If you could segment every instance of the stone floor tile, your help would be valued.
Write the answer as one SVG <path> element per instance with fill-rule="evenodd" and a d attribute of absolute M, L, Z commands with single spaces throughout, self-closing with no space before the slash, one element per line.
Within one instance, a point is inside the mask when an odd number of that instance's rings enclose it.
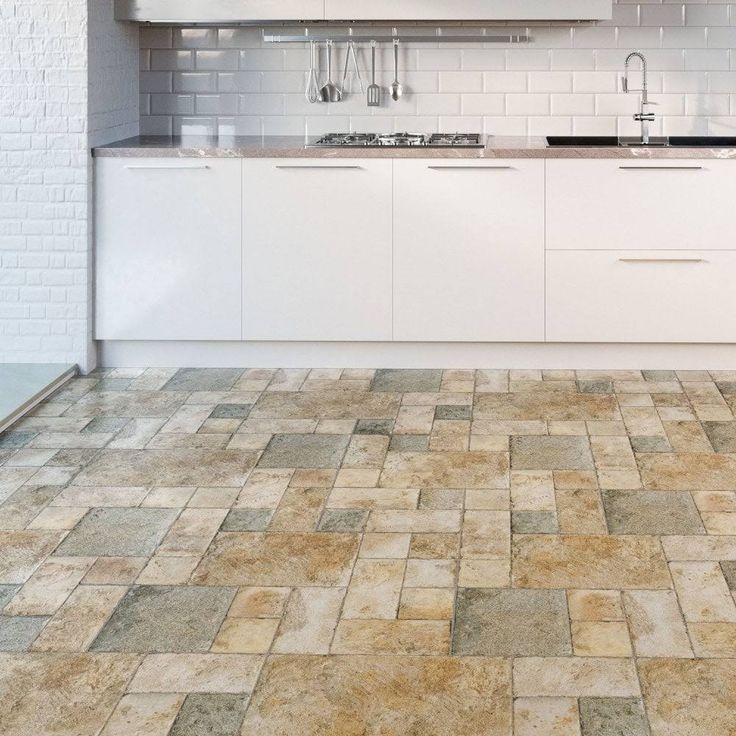
<path fill-rule="evenodd" d="M 632 657 L 632 652 L 628 629 L 626 622 L 608 621 L 573 621 L 571 626 L 574 655 L 579 656 L 610 657 Z"/>
<path fill-rule="evenodd" d="M 54 531 L 37 531 L 16 531 L 0 532 L 0 584 L 13 584 L 24 583 L 49 554 L 53 551 L 64 536 L 64 532 Z"/>
<path fill-rule="evenodd" d="M 353 562 L 359 548 L 359 536 L 354 534 L 321 533 L 317 534 L 287 533 L 221 533 L 215 539 L 193 576 L 192 583 L 199 585 L 232 585 L 285 587 L 290 586 L 345 586 L 349 580 Z"/>
<path fill-rule="evenodd" d="M 510 477 L 511 504 L 514 511 L 555 511 L 555 488 L 551 471 L 524 471 L 512 470 Z"/>
<path fill-rule="evenodd" d="M 228 617 L 243 618 L 280 618 L 283 613 L 290 592 L 290 588 L 266 587 L 244 587 L 238 591 L 228 612 Z"/>
<path fill-rule="evenodd" d="M 124 417 L 140 419 L 147 418 L 168 418 L 176 411 L 186 398 L 186 394 L 179 392 L 164 393 L 155 391 L 125 392 L 113 392 L 91 392 L 82 397 L 65 412 L 65 417 L 75 418 L 94 417 Z"/>
<path fill-rule="evenodd" d="M 504 588 L 510 586 L 510 559 L 462 559 L 460 562 L 458 582 L 458 587 L 473 588 Z"/>
<path fill-rule="evenodd" d="M 179 694 L 139 693 L 125 695 L 118 704 L 109 720 L 102 731 L 101 736 L 166 736 L 186 696 Z"/>
<path fill-rule="evenodd" d="M 294 435 L 276 434 L 272 439 L 259 461 L 258 466 L 262 468 L 339 468 L 350 439 L 350 435 Z"/>
<path fill-rule="evenodd" d="M 617 537 L 591 536 L 515 535 L 513 541 L 512 581 L 515 586 L 526 588 L 552 588 L 657 589 L 670 587 L 670 576 L 658 541 L 655 537 L 641 536 L 621 536 Z"/>
<path fill-rule="evenodd" d="M 342 460 L 342 468 L 370 468 L 381 469 L 389 444 L 389 438 L 381 435 L 352 435 L 348 448 Z"/>
<path fill-rule="evenodd" d="M 463 508 L 465 495 L 465 491 L 457 489 L 425 489 L 420 492 L 419 508 L 434 509 L 441 509 L 450 510 Z"/>
<path fill-rule="evenodd" d="M 687 622 L 736 622 L 736 605 L 730 593 L 720 567 L 716 562 L 693 561 L 689 562 L 670 562 L 670 570 L 681 608 Z"/>
<path fill-rule="evenodd" d="M 411 539 L 411 535 L 407 534 L 389 533 L 374 534 L 366 533 L 363 537 L 359 554 L 360 558 L 393 559 L 402 559 L 408 557 Z"/>
<path fill-rule="evenodd" d="M 690 494 L 685 492 L 667 492 L 612 490 L 604 490 L 602 496 L 608 528 L 611 534 L 639 535 L 643 534 L 666 535 L 688 535 L 704 533 L 703 525 L 699 514 Z"/>
<path fill-rule="evenodd" d="M 425 434 L 394 434 L 391 438 L 389 446 L 389 450 L 393 452 L 426 452 L 429 448 L 429 436 Z"/>
<path fill-rule="evenodd" d="M 254 655 L 169 653 L 159 653 L 146 656 L 127 688 L 129 692 L 234 693 L 248 693 L 252 691 L 263 663 L 263 656 Z"/>
<path fill-rule="evenodd" d="M 331 491 L 326 504 L 328 508 L 345 509 L 408 509 L 416 509 L 419 501 L 419 493 L 418 489 L 388 488 L 348 488 L 336 487 Z"/>
<path fill-rule="evenodd" d="M 93 651 L 138 652 L 200 652 L 208 650 L 234 597 L 234 590 L 227 588 L 176 586 L 138 586 L 130 589 L 92 645 Z"/>
<path fill-rule="evenodd" d="M 413 370 L 383 369 L 375 372 L 370 391 L 379 392 L 426 392 L 439 391 L 442 378 L 442 371 L 436 370 L 425 370 L 417 369 Z"/>
<path fill-rule="evenodd" d="M 695 454 L 691 453 L 669 454 L 660 453 L 658 454 L 640 454 L 638 459 L 643 485 L 647 490 L 676 490 L 693 491 L 736 490 L 736 457 L 719 454 Z"/>
<path fill-rule="evenodd" d="M 288 487 L 294 471 L 288 470 L 255 470 L 249 477 L 235 504 L 236 508 L 276 508 Z"/>
<path fill-rule="evenodd" d="M 273 652 L 284 654 L 328 654 L 345 596 L 345 588 L 296 588 L 290 596 L 273 648 Z"/>
<path fill-rule="evenodd" d="M 379 510 L 371 512 L 366 528 L 368 532 L 427 533 L 447 533 L 461 531 L 461 511 L 443 511 L 419 509 L 417 510 Z"/>
<path fill-rule="evenodd" d="M 463 520 L 461 555 L 465 558 L 490 559 L 507 558 L 510 553 L 511 531 L 510 513 L 506 511 L 469 510 L 464 513 Z"/>
<path fill-rule="evenodd" d="M 88 487 L 72 485 L 64 489 L 54 499 L 51 505 L 63 507 L 137 507 L 149 493 L 147 487 Z"/>
<path fill-rule="evenodd" d="M 736 513 L 710 512 L 701 512 L 703 523 L 708 534 L 715 535 L 736 535 Z"/>
<path fill-rule="evenodd" d="M 704 512 L 718 512 L 731 513 L 736 512 L 736 493 L 732 492 L 719 492 L 694 492 L 692 495 L 695 503 L 699 511 Z"/>
<path fill-rule="evenodd" d="M 733 715 L 736 710 L 736 659 L 705 659 L 699 660 L 677 659 L 647 659 L 640 661 L 638 666 L 646 708 L 653 736 L 723 736 L 733 729 Z"/>
<path fill-rule="evenodd" d="M 19 590 L 20 586 L 18 585 L 0 585 L 0 612 L 4 608 L 7 603 L 14 597 L 15 593 Z"/>
<path fill-rule="evenodd" d="M 162 391 L 230 391 L 243 372 L 239 369 L 230 369 L 220 368 L 214 369 L 186 368 L 178 370 L 174 376 L 163 386 Z"/>
<path fill-rule="evenodd" d="M 32 644 L 48 620 L 48 617 L 32 616 L 12 616 L 0 615 L 0 652 L 23 652 L 29 650 Z M 3 721 L 0 717 L 0 726 Z"/>
<path fill-rule="evenodd" d="M 260 736 L 274 736 L 292 732 L 294 722 L 298 722 L 301 736 L 318 736 L 334 732 L 335 724 L 340 724 L 345 734 L 380 734 L 384 736 L 403 736 L 410 733 L 426 736 L 507 736 L 511 730 L 510 666 L 507 661 L 487 658 L 413 657 L 293 657 L 271 657 L 265 666 L 259 686 L 254 694 L 243 725 L 243 733 L 256 733 Z"/>
<path fill-rule="evenodd" d="M 455 586 L 456 560 L 433 559 L 429 560 L 419 559 L 409 559 L 406 565 L 406 570 L 403 583 L 405 588 L 450 588 Z"/>
<path fill-rule="evenodd" d="M 331 654 L 420 655 L 449 655 L 450 641 L 450 624 L 446 621 L 374 620 L 342 620 L 338 623 L 331 649 Z"/>
<path fill-rule="evenodd" d="M 412 533 L 411 537 L 409 553 L 409 558 L 426 559 L 444 559 L 455 558 L 460 555 L 460 535 L 449 533 Z"/>
<path fill-rule="evenodd" d="M 485 419 L 526 421 L 533 420 L 577 421 L 600 420 L 619 420 L 620 415 L 615 396 L 609 395 L 580 393 L 569 391 L 539 391 L 516 393 L 483 393 L 475 395 L 474 408 L 474 418 Z"/>
<path fill-rule="evenodd" d="M 556 513 L 549 511 L 513 511 L 511 517 L 511 526 L 513 533 L 559 533 L 559 530 Z"/>
<path fill-rule="evenodd" d="M 563 436 L 526 436 L 511 438 L 511 465 L 514 470 L 586 470 L 594 467 L 590 448 L 587 437 Z"/>
<path fill-rule="evenodd" d="M 348 619 L 395 619 L 407 564 L 402 560 L 381 560 L 359 559 L 355 565 L 343 606 L 342 617 Z"/>
<path fill-rule="evenodd" d="M 191 508 L 224 508 L 229 509 L 233 504 L 241 491 L 241 487 L 229 488 L 213 488 L 201 487 L 195 492 L 190 499 L 187 505 Z"/>
<path fill-rule="evenodd" d="M 0 655 L 0 700 L 3 704 L 1 719 L 3 736 L 28 736 L 32 734 L 53 734 L 57 736 L 96 736 L 122 695 L 127 683 L 139 665 L 140 658 L 132 655 L 90 654 L 24 654 L 20 655 Z"/>
<path fill-rule="evenodd" d="M 680 453 L 712 453 L 714 448 L 700 422 L 696 421 L 664 421 L 663 423 L 672 451 Z M 646 450 L 641 450 L 641 452 L 646 452 Z"/>
<path fill-rule="evenodd" d="M 564 591 L 468 589 L 459 590 L 452 648 L 453 654 L 512 657 L 539 656 L 551 657 L 571 653 L 570 632 Z"/>
<path fill-rule="evenodd" d="M 359 419 L 355 428 L 355 434 L 362 435 L 384 435 L 389 437 L 393 434 L 394 421 L 391 419 Z"/>
<path fill-rule="evenodd" d="M 661 538 L 662 547 L 668 560 L 678 561 L 683 560 L 736 561 L 736 536 L 673 536 Z"/>
<path fill-rule="evenodd" d="M 724 453 L 732 453 L 736 452 L 736 421 L 716 422 L 705 421 L 702 425 L 715 452 Z"/>
<path fill-rule="evenodd" d="M 624 621 L 624 615 L 619 592 L 611 590 L 567 590 L 570 617 L 572 621 Z"/>
<path fill-rule="evenodd" d="M 451 620 L 453 616 L 455 594 L 453 589 L 431 588 L 405 588 L 402 594 L 398 615 L 399 619 L 426 620 Z"/>
<path fill-rule="evenodd" d="M 721 564 L 721 569 L 728 586 L 731 591 L 736 591 L 736 561 L 723 561 Z"/>
<path fill-rule="evenodd" d="M 201 557 L 197 555 L 179 556 L 167 556 L 159 554 L 151 558 L 151 559 L 135 581 L 139 585 L 185 585 L 199 562 Z"/>
<path fill-rule="evenodd" d="M 268 652 L 279 624 L 278 619 L 268 619 L 226 618 L 223 622 L 212 645 L 210 651 L 218 653 L 258 654 Z"/>
<path fill-rule="evenodd" d="M 313 532 L 317 527 L 322 514 L 329 490 L 320 488 L 294 488 L 290 487 L 283 496 L 280 504 L 274 514 L 269 526 L 271 531 Z"/>
<path fill-rule="evenodd" d="M 11 530 L 18 530 L 26 528 L 39 513 L 59 492 L 59 488 L 52 486 L 32 486 L 26 485 L 16 491 L 0 505 L 0 529 Z"/>
<path fill-rule="evenodd" d="M 312 391 L 293 394 L 284 392 L 267 392 L 260 397 L 251 411 L 249 419 L 323 419 L 395 419 L 402 399 L 399 393 L 389 392 L 375 393 L 351 390 L 338 391 Z"/>
<path fill-rule="evenodd" d="M 93 508 L 87 514 L 63 541 L 58 550 L 59 554 L 67 556 L 147 556 L 152 554 L 163 539 L 168 529 L 177 517 L 177 511 L 173 509 L 137 508 Z"/>
<path fill-rule="evenodd" d="M 183 556 L 204 554 L 228 513 L 227 509 L 193 509 L 187 508 L 178 517 L 159 546 L 157 551 L 159 555 Z"/>
<path fill-rule="evenodd" d="M 693 645 L 693 649 L 697 657 L 706 658 L 736 658 L 736 623 L 730 622 L 728 623 L 689 623 L 688 628 Z"/>
<path fill-rule="evenodd" d="M 578 705 L 576 698 L 517 698 L 514 702 L 514 736 L 580 736 Z"/>
<path fill-rule="evenodd" d="M 618 736 L 622 734 L 629 736 L 649 736 L 649 731 L 640 698 L 582 697 L 579 702 L 582 736 Z"/>
<path fill-rule="evenodd" d="M 632 661 L 622 658 L 554 657 L 522 657 L 514 660 L 513 667 L 514 695 L 518 697 L 638 697 L 640 693 L 636 672 Z"/>
<path fill-rule="evenodd" d="M 388 488 L 508 488 L 508 459 L 505 453 L 460 452 L 446 452 L 412 453 L 388 453 L 380 480 L 380 486 Z"/>
<path fill-rule="evenodd" d="M 635 651 L 638 657 L 692 657 L 690 642 L 674 591 L 625 591 L 623 596 Z"/>
<path fill-rule="evenodd" d="M 511 504 L 509 489 L 470 489 L 465 492 L 465 508 L 468 510 L 478 510 L 509 511 Z"/>
<path fill-rule="evenodd" d="M 200 736 L 204 733 L 208 736 L 238 736 L 247 705 L 246 699 L 240 695 L 217 693 L 192 693 L 187 695 L 171 730 L 168 736 Z"/>
<path fill-rule="evenodd" d="M 360 468 L 344 468 L 339 470 L 336 474 L 334 485 L 338 487 L 365 488 L 369 487 L 372 488 L 377 486 L 380 473 L 380 468 L 372 468 L 368 469 Z"/>
<path fill-rule="evenodd" d="M 600 494 L 597 490 L 585 489 L 557 489 L 555 493 L 557 506 L 557 519 L 560 531 L 564 534 L 577 534 L 598 535 L 607 533 L 604 511 Z"/>
<path fill-rule="evenodd" d="M 96 585 L 129 585 L 133 583 L 147 563 L 147 557 L 99 557 L 88 571 L 82 582 L 86 584 Z"/>
<path fill-rule="evenodd" d="M 59 530 L 72 529 L 83 517 L 89 509 L 87 508 L 63 507 L 48 507 L 39 513 L 27 527 L 29 529 Z"/>
<path fill-rule="evenodd" d="M 261 509 L 239 508 L 230 510 L 222 524 L 221 531 L 230 532 L 261 531 L 266 531 L 274 513 L 272 509 Z"/>

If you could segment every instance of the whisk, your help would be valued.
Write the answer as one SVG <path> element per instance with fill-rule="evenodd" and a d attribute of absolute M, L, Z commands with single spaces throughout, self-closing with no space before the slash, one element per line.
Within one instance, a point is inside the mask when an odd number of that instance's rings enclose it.
<path fill-rule="evenodd" d="M 322 101 L 317 73 L 317 66 L 318 62 L 316 50 L 316 45 L 314 41 L 310 41 L 310 67 L 305 95 L 308 102 L 312 104 Z"/>

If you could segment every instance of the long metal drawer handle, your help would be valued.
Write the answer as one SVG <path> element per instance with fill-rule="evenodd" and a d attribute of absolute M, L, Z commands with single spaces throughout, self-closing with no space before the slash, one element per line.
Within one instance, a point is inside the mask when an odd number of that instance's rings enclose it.
<path fill-rule="evenodd" d="M 649 166 L 645 165 L 643 166 L 619 166 L 619 169 L 624 170 L 633 170 L 631 171 L 640 170 L 689 170 L 693 171 L 698 170 L 702 170 L 704 166 L 659 166 L 655 165 Z"/>
<path fill-rule="evenodd" d="M 626 263 L 706 263 L 708 260 L 701 258 L 664 258 L 619 258 L 618 261 Z"/>
<path fill-rule="evenodd" d="M 278 165 L 274 168 L 282 170 L 323 170 L 327 169 L 342 170 L 358 170 L 364 168 L 357 165 Z"/>
<path fill-rule="evenodd" d="M 192 164 L 188 165 L 126 165 L 124 169 L 131 170 L 199 170 L 210 169 L 210 166 L 206 164 Z"/>
<path fill-rule="evenodd" d="M 428 169 L 433 170 L 512 170 L 514 167 L 507 165 L 482 165 L 478 166 L 462 165 L 445 165 L 443 166 L 428 166 Z"/>

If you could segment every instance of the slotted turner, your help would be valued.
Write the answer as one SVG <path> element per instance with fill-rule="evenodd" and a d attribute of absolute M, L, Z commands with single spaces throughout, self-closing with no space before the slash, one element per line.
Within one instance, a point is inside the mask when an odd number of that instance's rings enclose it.
<path fill-rule="evenodd" d="M 367 104 L 369 107 L 380 106 L 381 102 L 381 88 L 376 84 L 376 42 L 371 40 L 372 54 L 372 82 L 367 91 Z"/>

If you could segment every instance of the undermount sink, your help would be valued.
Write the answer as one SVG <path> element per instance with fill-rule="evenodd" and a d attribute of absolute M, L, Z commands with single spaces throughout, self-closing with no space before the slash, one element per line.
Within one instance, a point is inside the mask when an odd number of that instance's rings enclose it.
<path fill-rule="evenodd" d="M 684 147 L 723 148 L 736 148 L 736 137 L 695 136 L 651 137 L 649 144 L 644 144 L 639 138 L 620 138 L 616 136 L 548 136 L 546 139 L 548 147 Z"/>

